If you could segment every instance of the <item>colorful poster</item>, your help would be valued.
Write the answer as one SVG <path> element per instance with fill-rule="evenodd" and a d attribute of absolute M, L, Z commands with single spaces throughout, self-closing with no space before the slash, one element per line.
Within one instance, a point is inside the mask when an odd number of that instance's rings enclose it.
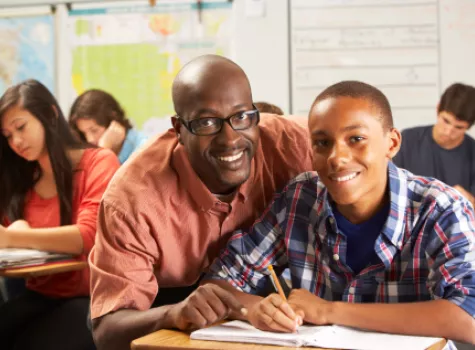
<path fill-rule="evenodd" d="M 38 16 L 18 17 L 0 18 L 0 96 L 10 86 L 27 79 L 37 79 L 47 86 L 54 93 L 55 44 L 54 39 L 54 21 L 53 16 L 49 15 Z"/>
<path fill-rule="evenodd" d="M 232 3 L 226 1 L 222 2 L 203 2 L 199 12 L 196 3 L 158 4 L 153 7 L 145 6 L 78 9 L 69 11 L 69 30 L 72 55 L 72 85 L 70 101 L 87 89 L 100 88 L 112 94 L 121 104 L 136 127 L 151 135 L 171 127 L 169 117 L 174 114 L 171 96 L 171 90 L 173 79 L 181 67 L 192 58 L 208 53 L 230 56 Z"/>

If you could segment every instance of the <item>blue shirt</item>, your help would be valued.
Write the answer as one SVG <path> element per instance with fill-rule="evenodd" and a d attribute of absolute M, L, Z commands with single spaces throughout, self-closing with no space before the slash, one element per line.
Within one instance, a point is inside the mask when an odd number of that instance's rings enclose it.
<path fill-rule="evenodd" d="M 339 230 L 330 204 L 327 190 L 315 172 L 303 173 L 289 183 L 284 190 L 275 196 L 274 200 L 248 232 L 236 231 L 228 243 L 227 247 L 213 263 L 208 277 L 226 280 L 236 287 L 246 292 L 256 294 L 264 287 L 268 274 L 267 265 L 289 266 L 293 288 L 303 288 L 328 301 L 400 303 L 430 300 L 443 298 L 459 306 L 473 317 L 475 313 L 475 220 L 473 207 L 459 192 L 435 179 L 416 176 L 406 170 L 400 169 L 390 162 L 388 168 L 390 208 L 386 221 L 373 247 L 381 262 L 356 273 L 347 265 L 348 247 L 345 237 Z"/>
<path fill-rule="evenodd" d="M 147 141 L 147 137 L 140 132 L 134 129 L 129 129 L 128 131 L 120 152 L 118 156 L 120 163 L 123 164 L 130 156 L 133 153 L 143 144 Z"/>
<path fill-rule="evenodd" d="M 380 234 L 389 215 L 389 205 L 384 206 L 377 214 L 365 222 L 358 224 L 353 224 L 342 215 L 333 205 L 332 207 L 336 221 L 337 226 L 341 233 L 345 236 L 347 245 L 346 264 L 351 268 L 353 272 L 357 274 L 366 267 L 377 264 L 381 262 L 375 251 L 374 246 L 377 238 Z"/>

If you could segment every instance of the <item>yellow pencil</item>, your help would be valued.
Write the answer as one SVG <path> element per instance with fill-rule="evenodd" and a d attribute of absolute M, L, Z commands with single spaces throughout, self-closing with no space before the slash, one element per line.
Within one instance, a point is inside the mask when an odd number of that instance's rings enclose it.
<path fill-rule="evenodd" d="M 274 270 L 272 265 L 270 265 L 269 264 L 268 269 L 271 275 L 272 281 L 273 281 L 276 288 L 280 297 L 285 301 L 287 301 L 287 299 L 285 295 L 281 285 L 277 276 Z M 297 321 L 297 328 L 295 328 L 295 330 L 298 334 L 299 333 L 298 328 L 298 326 L 302 323 Z"/>
<path fill-rule="evenodd" d="M 280 295 L 283 300 L 287 301 L 287 299 L 285 295 L 281 285 L 279 282 L 277 275 L 276 275 L 272 265 L 269 265 L 268 268 L 269 272 L 270 270 L 271 277 L 277 290 L 279 295 Z"/>

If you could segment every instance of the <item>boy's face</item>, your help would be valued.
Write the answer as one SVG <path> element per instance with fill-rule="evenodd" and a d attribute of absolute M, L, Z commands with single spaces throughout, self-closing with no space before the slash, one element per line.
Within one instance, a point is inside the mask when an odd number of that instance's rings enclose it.
<path fill-rule="evenodd" d="M 441 111 L 438 115 L 437 121 L 433 129 L 433 136 L 436 142 L 442 147 L 447 149 L 451 149 L 461 144 L 465 136 L 466 131 L 469 129 L 470 125 L 468 122 L 457 119 L 454 115 L 450 113 L 445 111 Z"/>
<path fill-rule="evenodd" d="M 372 206 L 372 202 L 381 200 L 386 192 L 388 162 L 399 150 L 401 138 L 399 133 L 396 129 L 384 130 L 379 109 L 364 99 L 344 97 L 326 99 L 316 104 L 310 112 L 309 119 L 309 125 L 314 157 L 314 168 L 318 173 L 321 180 L 327 188 L 332 198 L 338 206 L 358 206 L 359 208 Z"/>

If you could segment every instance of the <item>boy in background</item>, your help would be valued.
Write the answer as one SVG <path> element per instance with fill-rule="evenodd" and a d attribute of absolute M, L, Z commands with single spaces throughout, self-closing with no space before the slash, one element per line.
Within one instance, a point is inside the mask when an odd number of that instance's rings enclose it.
<path fill-rule="evenodd" d="M 474 205 L 475 201 L 475 140 L 465 133 L 475 122 L 475 87 L 457 83 L 447 88 L 443 94 L 437 108 L 437 121 L 435 125 L 424 126 L 407 129 L 402 132 L 402 142 L 401 149 L 393 160 L 396 165 L 418 175 L 434 177 L 457 189 L 463 195 Z"/>

